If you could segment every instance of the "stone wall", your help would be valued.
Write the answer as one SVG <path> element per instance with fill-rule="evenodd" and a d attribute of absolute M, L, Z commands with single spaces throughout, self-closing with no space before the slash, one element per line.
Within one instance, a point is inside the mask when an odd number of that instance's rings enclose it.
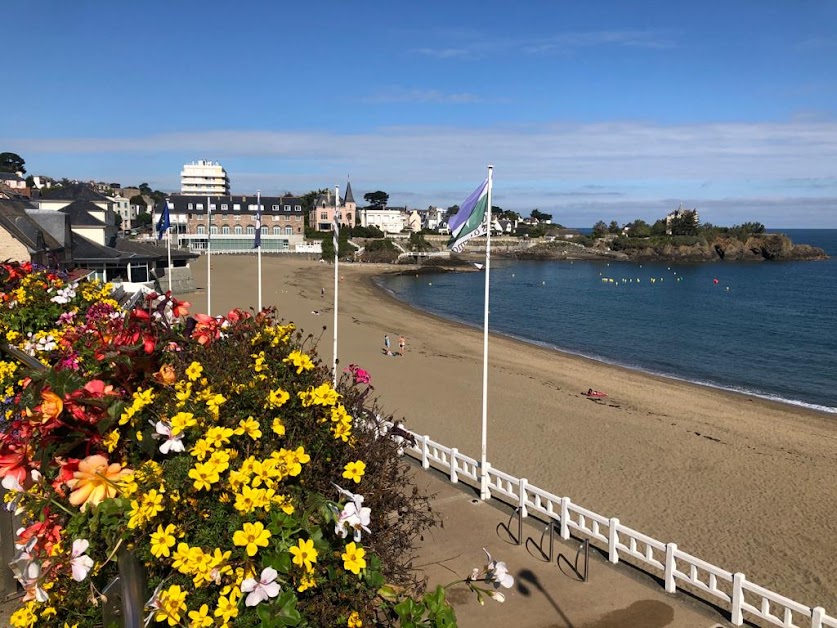
<path fill-rule="evenodd" d="M 184 267 L 172 267 L 171 281 L 168 276 L 169 267 L 159 268 L 151 273 L 156 276 L 156 288 L 161 292 L 165 292 L 171 290 L 174 295 L 193 292 L 196 290 L 189 265 Z"/>

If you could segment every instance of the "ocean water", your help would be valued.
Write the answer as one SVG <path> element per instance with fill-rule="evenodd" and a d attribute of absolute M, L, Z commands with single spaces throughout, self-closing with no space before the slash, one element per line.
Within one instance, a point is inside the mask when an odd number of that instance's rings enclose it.
<path fill-rule="evenodd" d="M 618 263 L 579 261 L 515 262 L 492 258 L 490 278 L 490 330 L 536 344 L 647 372 L 837 413 L 837 230 L 792 230 L 770 229 L 788 234 L 795 243 L 806 243 L 824 248 L 831 258 L 825 261 L 789 262 L 676 264 Z M 425 311 L 481 328 L 483 319 L 484 273 L 452 273 L 436 275 L 382 277 L 379 284 L 398 298 Z"/>

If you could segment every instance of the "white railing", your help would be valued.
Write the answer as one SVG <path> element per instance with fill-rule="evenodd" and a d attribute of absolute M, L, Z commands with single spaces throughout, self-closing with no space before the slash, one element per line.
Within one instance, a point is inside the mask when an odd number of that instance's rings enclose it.
<path fill-rule="evenodd" d="M 711 564 L 678 549 L 676 544 L 662 542 L 621 524 L 617 518 L 608 518 L 573 503 L 569 497 L 559 497 L 529 484 L 525 478 L 518 478 L 486 464 L 489 498 L 496 495 L 502 501 L 516 507 L 520 521 L 531 514 L 544 520 L 550 525 L 559 525 L 562 538 L 569 539 L 573 532 L 596 542 L 607 551 L 609 561 L 615 564 L 621 559 L 655 575 L 662 575 L 666 592 L 675 593 L 679 583 L 697 596 L 729 610 L 731 623 L 736 626 L 743 625 L 746 612 L 748 621 L 759 620 L 785 628 L 837 628 L 837 618 L 827 615 L 822 607 L 809 607 L 748 581 L 743 573 L 733 573 Z M 446 473 L 454 484 L 464 478 L 479 486 L 481 472 L 479 462 L 439 443 L 398 426 L 414 440 L 403 440 L 404 451 L 421 462 L 423 469 L 433 468 Z"/>

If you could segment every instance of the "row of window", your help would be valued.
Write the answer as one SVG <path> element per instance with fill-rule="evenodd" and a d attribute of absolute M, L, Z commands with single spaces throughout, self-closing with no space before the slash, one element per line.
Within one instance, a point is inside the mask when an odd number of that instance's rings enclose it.
<path fill-rule="evenodd" d="M 329 220 L 328 212 L 321 212 L 320 215 L 320 220 L 325 220 L 325 221 Z M 352 217 L 351 213 L 348 213 L 343 217 L 345 221 L 350 222 L 352 221 Z"/>
<path fill-rule="evenodd" d="M 295 216 L 285 215 L 274 215 L 271 217 L 273 222 L 278 222 L 284 220 L 285 222 L 296 221 L 300 222 L 304 218 L 300 215 Z M 241 216 L 237 215 L 233 215 L 233 221 L 241 221 Z M 191 220 L 198 218 L 200 218 L 190 213 L 188 215 L 188 219 Z M 220 219 L 226 219 L 224 216 Z M 213 221 L 217 218 L 213 217 Z M 267 217 L 265 215 L 265 220 Z"/>
<path fill-rule="evenodd" d="M 246 228 L 246 232 L 239 224 L 235 226 L 232 231 L 228 225 L 223 225 L 220 230 L 220 234 L 228 235 L 231 233 L 242 236 L 245 232 L 249 235 L 255 235 L 255 228 L 251 226 Z M 206 227 L 203 225 L 198 225 L 196 232 L 199 235 L 206 235 Z M 272 235 L 283 235 L 283 227 L 273 227 Z M 284 235 L 293 235 L 293 227 L 288 226 L 284 228 Z M 219 228 L 213 224 L 210 229 L 210 234 L 215 235 L 219 233 Z M 262 226 L 261 231 L 262 235 L 269 235 L 268 227 Z"/>
<path fill-rule="evenodd" d="M 297 205 L 293 206 L 289 205 L 284 205 L 284 210 L 290 212 L 290 211 L 301 212 L 302 210 L 302 205 Z M 191 210 L 195 209 L 200 210 L 204 209 L 204 203 L 188 203 L 187 209 Z M 258 204 L 249 204 L 247 207 L 248 211 L 258 212 Z M 241 204 L 235 202 L 232 206 L 232 211 L 241 211 Z M 223 203 L 220 205 L 221 211 L 229 211 L 229 204 Z M 273 203 L 272 208 L 273 211 L 280 211 L 283 207 Z M 209 206 L 211 211 L 217 211 L 217 205 L 212 202 Z M 262 206 L 266 209 L 268 206 Z"/>

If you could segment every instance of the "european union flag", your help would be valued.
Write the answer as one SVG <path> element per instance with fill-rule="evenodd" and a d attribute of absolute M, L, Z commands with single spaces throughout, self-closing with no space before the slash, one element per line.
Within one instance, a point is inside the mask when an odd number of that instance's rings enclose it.
<path fill-rule="evenodd" d="M 169 207 L 167 201 L 165 201 L 163 211 L 156 227 L 158 236 L 158 241 L 162 239 L 164 234 L 171 227 L 170 218 Z"/>

